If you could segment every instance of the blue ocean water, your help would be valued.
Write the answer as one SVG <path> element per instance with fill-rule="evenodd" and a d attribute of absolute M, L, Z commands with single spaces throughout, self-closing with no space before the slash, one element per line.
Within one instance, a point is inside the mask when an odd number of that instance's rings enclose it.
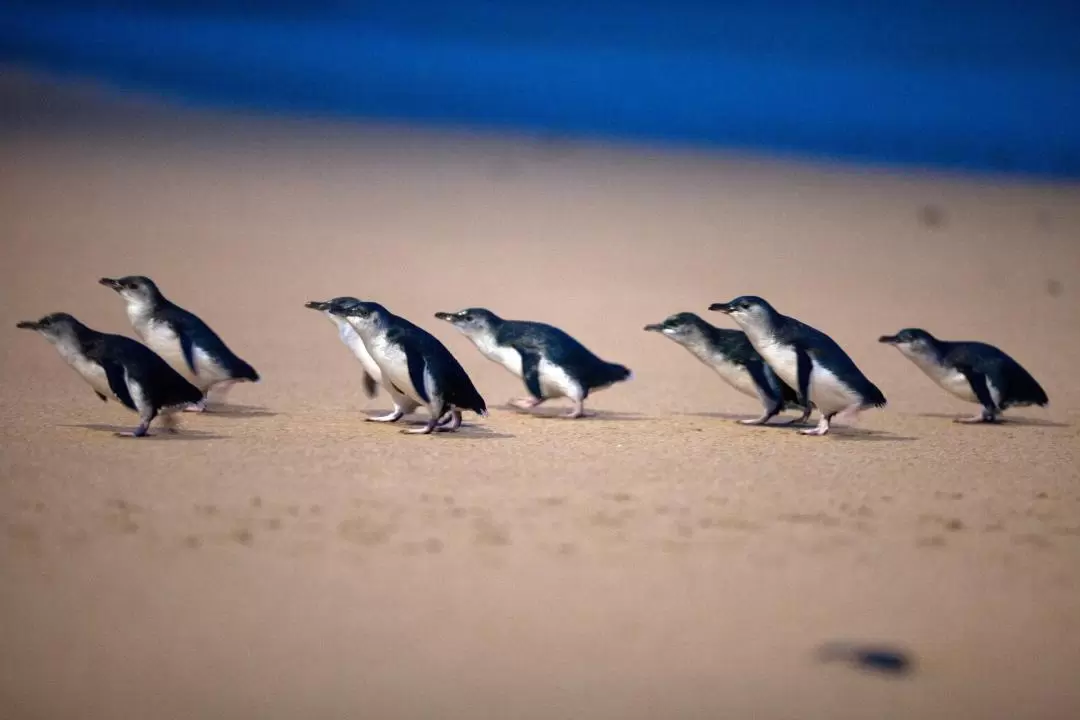
<path fill-rule="evenodd" d="M 101 80 L 194 103 L 272 112 L 402 120 L 608 138 L 643 139 L 886 163 L 1080 178 L 1080 3 L 965 1 L 877 4 L 824 0 L 820 2 L 552 1 L 478 0 L 391 2 L 269 0 L 265 2 L 16 0 L 0 11 L 0 61 Z"/>

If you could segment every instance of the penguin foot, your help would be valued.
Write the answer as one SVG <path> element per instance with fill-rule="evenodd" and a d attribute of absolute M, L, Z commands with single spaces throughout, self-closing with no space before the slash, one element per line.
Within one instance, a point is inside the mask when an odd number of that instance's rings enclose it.
<path fill-rule="evenodd" d="M 954 423 L 967 424 L 980 424 L 984 423 L 989 424 L 995 424 L 1000 422 L 996 415 L 985 412 L 979 415 L 968 417 L 963 417 L 954 419 Z"/>
<path fill-rule="evenodd" d="M 365 418 L 365 421 L 385 423 L 391 423 L 396 422 L 402 418 L 404 414 L 400 409 L 395 408 L 395 410 L 385 415 L 379 416 L 370 416 Z"/>
<path fill-rule="evenodd" d="M 208 412 L 206 399 L 205 397 L 198 402 L 189 405 L 184 408 L 184 412 L 188 412 L 203 413 Z"/>
<path fill-rule="evenodd" d="M 508 401 L 508 404 L 513 407 L 522 410 L 529 410 L 538 406 L 543 401 L 532 397 L 528 397 L 524 398 L 513 398 Z"/>
<path fill-rule="evenodd" d="M 148 424 L 142 424 L 133 431 L 121 432 L 115 433 L 119 437 L 141 438 L 148 435 Z"/>
<path fill-rule="evenodd" d="M 563 415 L 564 418 L 571 419 L 577 419 L 585 416 L 583 401 L 577 399 L 569 412 Z"/>
<path fill-rule="evenodd" d="M 768 411 L 758 417 L 751 419 L 743 419 L 735 421 L 739 424 L 750 426 L 764 425 L 777 414 L 775 411 Z"/>
<path fill-rule="evenodd" d="M 400 431 L 403 434 L 412 434 L 425 435 L 433 433 L 437 428 L 438 418 L 431 418 L 424 426 L 420 428 L 404 429 Z"/>
<path fill-rule="evenodd" d="M 436 428 L 437 431 L 444 432 L 452 432 L 457 430 L 462 425 L 462 419 L 461 412 L 455 409 L 448 413 L 448 419 L 444 415 L 444 421 L 440 421 Z"/>
<path fill-rule="evenodd" d="M 830 418 L 823 415 L 818 425 L 815 428 L 802 430 L 799 431 L 800 434 L 810 436 L 824 436 L 828 434 L 830 430 Z"/>

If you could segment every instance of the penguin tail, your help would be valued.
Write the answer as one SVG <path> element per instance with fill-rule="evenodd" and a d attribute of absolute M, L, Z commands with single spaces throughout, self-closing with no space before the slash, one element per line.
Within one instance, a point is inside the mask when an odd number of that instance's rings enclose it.
<path fill-rule="evenodd" d="M 620 364 L 614 363 L 607 363 L 605 370 L 607 384 L 619 382 L 627 381 L 633 378 L 633 374 L 630 369 Z"/>
<path fill-rule="evenodd" d="M 251 365 L 244 361 L 239 359 L 233 377 L 237 380 L 245 380 L 253 382 L 258 382 L 260 377 L 256 370 Z"/>
<path fill-rule="evenodd" d="M 887 401 L 884 395 L 879 388 L 872 384 L 871 383 L 865 396 L 864 405 L 879 408 L 886 407 Z"/>

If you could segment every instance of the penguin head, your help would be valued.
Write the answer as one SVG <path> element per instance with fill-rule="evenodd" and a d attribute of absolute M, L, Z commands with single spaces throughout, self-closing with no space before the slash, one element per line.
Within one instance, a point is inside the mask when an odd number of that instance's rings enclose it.
<path fill-rule="evenodd" d="M 880 343 L 892 345 L 906 355 L 928 355 L 936 353 L 937 340 L 927 331 L 917 328 L 904 328 L 894 335 L 883 335 L 878 338 Z"/>
<path fill-rule="evenodd" d="M 348 296 L 339 296 L 326 301 L 310 301 L 305 303 L 305 307 L 311 309 L 332 314 L 335 308 L 343 308 L 354 303 L 360 302 L 357 298 Z"/>
<path fill-rule="evenodd" d="M 346 319 L 356 330 L 375 330 L 382 326 L 389 315 L 388 311 L 382 306 L 374 302 L 363 301 L 353 298 L 337 298 L 330 302 L 328 309 L 331 314 Z"/>
<path fill-rule="evenodd" d="M 109 278 L 103 278 L 99 280 L 99 284 L 112 288 L 130 305 L 141 305 L 152 306 L 162 299 L 162 295 L 156 285 L 150 278 L 143 276 L 125 276 L 117 279 Z"/>
<path fill-rule="evenodd" d="M 680 312 L 668 317 L 660 323 L 646 325 L 643 330 L 651 332 L 658 332 L 678 342 L 684 342 L 693 340 L 701 336 L 705 321 L 694 313 Z"/>
<path fill-rule="evenodd" d="M 740 325 L 744 327 L 766 327 L 772 323 L 775 311 L 769 303 L 760 297 L 744 295 L 725 303 L 714 303 L 709 307 L 709 311 L 717 311 L 727 314 Z"/>
<path fill-rule="evenodd" d="M 456 312 L 436 312 L 434 316 L 438 319 L 448 322 L 468 337 L 473 337 L 493 333 L 501 320 L 496 314 L 484 308 L 467 308 Z"/>
<path fill-rule="evenodd" d="M 16 327 L 20 329 L 26 329 L 38 332 L 51 342 L 57 342 L 75 336 L 82 326 L 80 322 L 68 313 L 52 313 L 36 321 L 22 321 L 17 323 Z"/>

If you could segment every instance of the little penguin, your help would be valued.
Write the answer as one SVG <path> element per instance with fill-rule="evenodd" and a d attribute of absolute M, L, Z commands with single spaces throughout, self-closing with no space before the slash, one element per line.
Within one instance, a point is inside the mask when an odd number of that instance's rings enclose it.
<path fill-rule="evenodd" d="M 522 380 L 531 397 L 510 400 L 511 405 L 523 410 L 534 408 L 549 399 L 566 397 L 573 402 L 572 409 L 563 417 L 580 419 L 584 414 L 584 401 L 591 393 L 632 378 L 632 373 L 626 366 L 602 360 L 564 331 L 542 322 L 506 320 L 487 309 L 473 307 L 454 312 L 436 312 L 435 317 L 450 323 L 470 340 L 486 358 L 501 365 Z"/>
<path fill-rule="evenodd" d="M 305 307 L 319 311 L 336 326 L 340 340 L 353 354 L 362 366 L 363 386 L 366 395 L 370 398 L 376 396 L 381 376 L 381 372 L 377 364 L 371 356 L 356 330 L 342 317 L 331 312 L 331 308 L 341 306 L 349 303 L 360 302 L 357 298 L 346 296 L 340 296 L 327 301 L 310 301 L 305 303 Z"/>
<path fill-rule="evenodd" d="M 812 429 L 802 430 L 802 434 L 820 436 L 828 434 L 832 419 L 839 414 L 841 420 L 853 420 L 862 409 L 886 406 L 886 397 L 861 371 L 835 341 L 824 333 L 793 318 L 782 315 L 763 299 L 756 296 L 740 296 L 727 303 L 713 303 L 708 310 L 726 313 L 743 329 L 754 348 L 783 381 L 797 390 L 801 402 L 813 404 L 821 414 L 818 426 Z"/>
<path fill-rule="evenodd" d="M 150 278 L 143 276 L 126 276 L 118 279 L 102 278 L 99 283 L 115 290 L 126 302 L 128 316 L 136 332 L 145 343 L 205 394 L 203 400 L 188 409 L 198 412 L 205 411 L 209 392 L 214 389 L 218 401 L 224 401 L 225 394 L 234 383 L 242 381 L 259 382 L 259 376 L 253 367 L 233 353 L 213 330 L 197 316 L 173 303 L 165 297 Z"/>
<path fill-rule="evenodd" d="M 748 426 L 764 424 L 788 407 L 801 409 L 801 417 L 782 424 L 803 424 L 813 409 L 809 406 L 800 404 L 796 391 L 782 381 L 754 348 L 743 331 L 718 328 L 694 313 L 681 312 L 668 317 L 660 323 L 646 325 L 643 330 L 662 334 L 685 348 L 701 362 L 715 371 L 724 381 L 743 394 L 759 399 L 764 407 L 763 414 L 757 418 L 737 421 Z"/>
<path fill-rule="evenodd" d="M 170 432 L 175 432 L 173 413 L 202 399 L 203 394 L 150 349 L 127 337 L 92 330 L 67 313 L 53 313 L 34 321 L 17 322 L 17 328 L 37 331 L 57 349 L 61 356 L 93 389 L 96 395 L 104 402 L 110 397 L 139 414 L 141 423 L 133 432 L 119 434 L 134 437 L 145 437 L 152 421 L 160 415 L 164 427 Z"/>
<path fill-rule="evenodd" d="M 920 328 L 906 328 L 893 335 L 882 335 L 878 342 L 894 346 L 937 384 L 952 395 L 969 402 L 981 404 L 982 413 L 972 417 L 957 418 L 955 422 L 970 423 L 992 423 L 999 420 L 999 415 L 1008 408 L 1035 405 L 1045 407 L 1048 403 L 1047 394 L 1029 372 L 1005 352 L 989 344 L 971 341 L 942 341 Z"/>
<path fill-rule="evenodd" d="M 470 410 L 483 417 L 487 415 L 486 403 L 459 362 L 436 337 L 405 319 L 393 314 L 383 306 L 374 302 L 356 301 L 333 307 L 330 312 L 346 319 L 358 333 L 381 372 L 382 383 L 395 402 L 395 413 L 412 403 L 412 407 L 427 406 L 430 416 L 424 428 L 402 431 L 406 433 L 431 434 L 434 430 L 455 431 L 461 426 L 461 411 Z"/>

